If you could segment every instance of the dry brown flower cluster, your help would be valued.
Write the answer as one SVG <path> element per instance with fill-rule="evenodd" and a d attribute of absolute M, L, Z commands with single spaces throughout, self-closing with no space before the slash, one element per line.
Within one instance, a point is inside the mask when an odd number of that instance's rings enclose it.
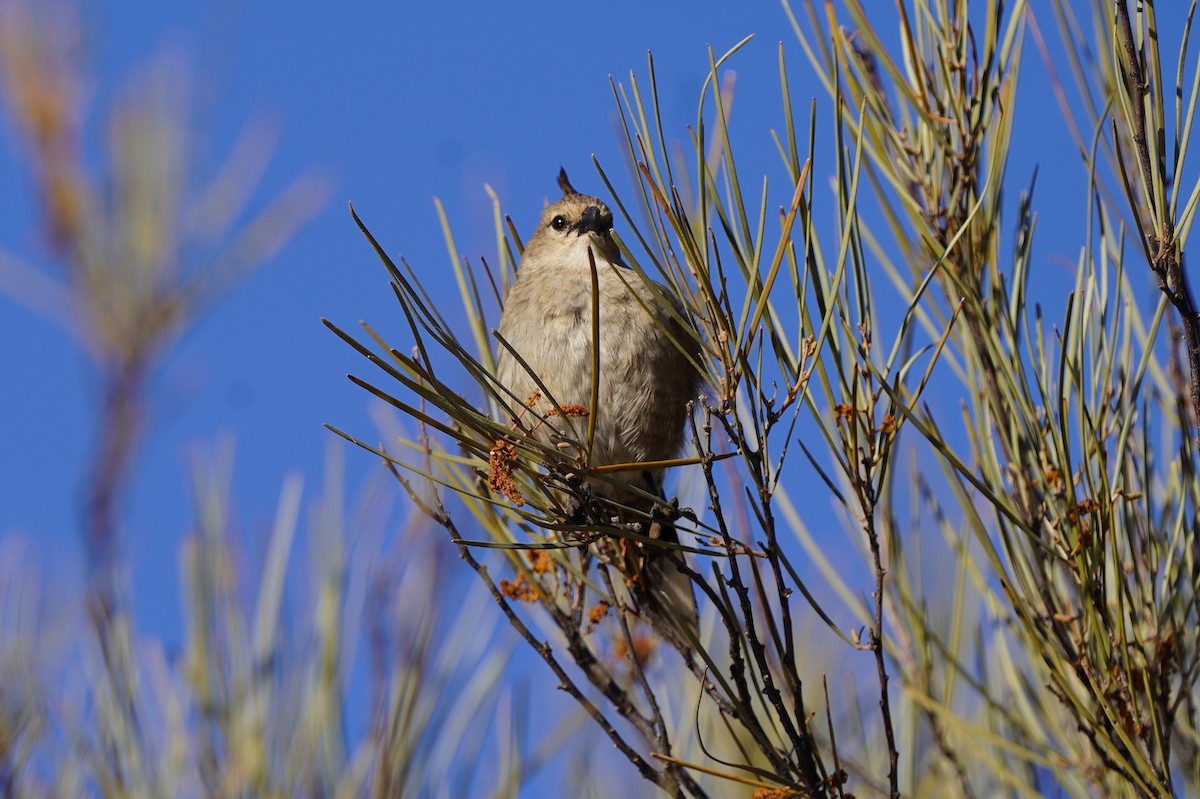
<path fill-rule="evenodd" d="M 515 445 L 505 440 L 501 439 L 496 441 L 489 454 L 489 462 L 488 485 L 489 489 L 506 497 L 518 507 L 523 506 L 526 500 L 512 477 L 514 464 L 517 457 L 517 451 Z"/>
<path fill-rule="evenodd" d="M 579 404 L 568 404 L 561 406 L 562 415 L 569 417 L 588 417 L 590 413 L 589 409 L 585 405 Z M 559 409 L 555 408 L 550 410 L 545 416 L 547 418 L 559 415 Z"/>
<path fill-rule="evenodd" d="M 500 592 L 506 597 L 519 601 L 532 603 L 538 600 L 540 596 L 540 590 L 526 579 L 525 574 L 519 574 L 515 580 L 501 579 L 498 584 Z"/>
<path fill-rule="evenodd" d="M 588 615 L 588 625 L 586 632 L 589 634 L 593 633 L 598 625 L 608 613 L 611 607 L 607 601 L 601 601 L 589 610 Z"/>
<path fill-rule="evenodd" d="M 540 599 L 542 590 L 538 585 L 528 579 L 524 573 L 517 575 L 516 580 L 500 579 L 498 586 L 502 594 L 509 598 L 524 602 L 534 602 Z M 554 559 L 544 550 L 535 550 L 530 555 L 530 569 L 534 574 L 543 575 L 552 573 L 556 567 Z"/>

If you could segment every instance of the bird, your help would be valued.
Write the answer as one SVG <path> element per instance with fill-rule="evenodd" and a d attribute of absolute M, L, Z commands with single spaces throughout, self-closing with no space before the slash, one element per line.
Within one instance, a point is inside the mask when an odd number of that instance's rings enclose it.
<path fill-rule="evenodd" d="M 507 390 L 506 409 L 544 442 L 553 444 L 587 425 L 570 425 L 553 411 L 571 406 L 586 406 L 595 430 L 587 457 L 589 467 L 654 462 L 679 457 L 690 403 L 700 390 L 699 352 L 681 303 L 669 287 L 643 277 L 624 264 L 613 236 L 613 214 L 603 201 L 575 190 L 562 168 L 557 181 L 563 197 L 544 208 L 535 233 L 528 239 L 501 313 L 496 378 Z M 695 631 L 697 612 L 691 580 L 674 562 L 683 552 L 625 541 L 609 543 L 609 552 L 622 552 L 612 559 L 639 601 L 667 619 L 687 620 Z M 643 535 L 676 545 L 680 539 L 671 519 L 662 519 L 663 469 L 647 468 L 617 472 L 615 482 L 594 477 L 585 480 L 592 495 L 631 509 L 613 511 L 623 523 L 641 523 Z M 599 375 L 593 408 L 593 343 L 598 343 Z M 598 337 L 593 333 L 593 301 L 599 312 Z M 599 291 L 594 299 L 593 279 Z"/>

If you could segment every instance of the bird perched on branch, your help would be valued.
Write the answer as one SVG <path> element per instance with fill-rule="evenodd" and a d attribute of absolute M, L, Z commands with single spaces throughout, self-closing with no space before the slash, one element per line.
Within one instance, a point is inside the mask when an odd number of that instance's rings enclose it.
<path fill-rule="evenodd" d="M 680 456 L 688 403 L 698 395 L 700 377 L 695 365 L 697 348 L 682 308 L 669 287 L 644 279 L 623 264 L 612 234 L 613 214 L 601 200 L 575 191 L 562 169 L 557 180 L 564 196 L 543 211 L 536 231 L 528 241 L 501 316 L 497 378 L 512 394 L 509 411 L 544 442 L 557 443 L 567 437 L 581 442 L 589 423 L 594 426 L 587 462 L 588 467 L 655 462 Z M 697 618 L 691 582 L 673 561 L 683 553 L 626 539 L 609 542 L 609 552 L 638 600 L 671 617 Z M 610 500 L 605 513 L 624 523 L 641 523 L 642 534 L 670 544 L 679 543 L 676 529 L 662 514 L 662 468 L 634 468 L 611 475 L 627 486 L 593 476 L 586 480 L 592 495 Z M 569 406 L 585 406 L 595 419 L 564 419 L 554 411 Z M 593 386 L 594 353 L 598 350 L 599 371 Z M 598 307 L 598 327 L 593 328 L 592 307 Z"/>

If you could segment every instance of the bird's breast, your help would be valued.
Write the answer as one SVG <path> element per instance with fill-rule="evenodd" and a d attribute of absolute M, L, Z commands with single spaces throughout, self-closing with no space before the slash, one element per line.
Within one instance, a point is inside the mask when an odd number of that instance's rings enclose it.
<path fill-rule="evenodd" d="M 541 412 L 569 404 L 592 405 L 594 353 L 598 352 L 599 367 L 593 464 L 669 459 L 680 449 L 685 406 L 696 384 L 689 363 L 663 330 L 673 323 L 660 295 L 630 270 L 621 275 L 603 264 L 597 272 L 598 294 L 594 294 L 590 269 L 581 273 L 537 273 L 530 285 L 519 282 L 511 292 L 502 318 L 501 333 L 554 398 L 542 400 Z M 519 398 L 526 399 L 538 388 L 530 373 L 501 349 L 498 378 Z M 593 327 L 593 309 L 599 306 L 599 323 Z"/>

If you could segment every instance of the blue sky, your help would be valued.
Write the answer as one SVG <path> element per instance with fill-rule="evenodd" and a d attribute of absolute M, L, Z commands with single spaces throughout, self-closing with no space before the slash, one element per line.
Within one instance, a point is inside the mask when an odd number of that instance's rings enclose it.
<path fill-rule="evenodd" d="M 441 198 L 463 254 L 474 259 L 494 252 L 492 208 L 483 186 L 493 187 L 520 228 L 528 231 L 554 186 L 560 164 L 582 190 L 601 191 L 589 159 L 594 153 L 615 177 L 626 179 L 609 76 L 626 83 L 631 68 L 645 81 L 647 52 L 653 50 L 665 117 L 681 139 L 694 120 L 710 43 L 719 54 L 751 32 L 759 37 L 736 58 L 739 90 L 734 115 L 745 142 L 742 155 L 752 171 L 777 168 L 768 129 L 779 125 L 777 45 L 785 40 L 792 65 L 803 66 L 782 8 L 769 4 L 606 4 L 601 10 L 568 4 L 495 5 L 366 3 L 354 5 L 229 3 L 94 4 L 83 9 L 94 79 L 91 120 L 126 78 L 158 55 L 182 56 L 191 69 L 203 172 L 219 165 L 248 119 L 265 118 L 281 128 L 279 143 L 256 200 L 261 205 L 306 169 L 316 169 L 334 188 L 329 202 L 316 220 L 202 320 L 173 352 L 155 381 L 153 409 L 133 489 L 124 548 L 143 630 L 170 639 L 179 633 L 178 589 L 174 579 L 179 544 L 190 523 L 187 471 L 195 449 L 229 433 L 236 438 L 235 500 L 249 536 L 264 536 L 283 477 L 296 469 L 317 481 L 330 436 L 323 422 L 362 432 L 371 430 L 367 396 L 343 377 L 365 364 L 318 322 L 322 315 L 348 328 L 365 319 L 402 345 L 403 328 L 382 268 L 346 211 L 350 201 L 389 252 L 403 254 L 451 309 L 457 301 L 433 197 Z M 0 329 L 6 373 L 17 377 L 0 390 L 0 434 L 7 443 L 0 458 L 0 530 L 27 536 L 56 573 L 79 575 L 78 490 L 89 450 L 97 385 L 91 365 L 59 327 L 0 294 Z M 7 128 L 0 168 L 0 247 L 50 271 L 53 259 L 42 240 L 29 180 Z M 352 486 L 379 465 L 357 451 L 347 457 Z M 798 99 L 813 92 L 794 84 Z"/>
<path fill-rule="evenodd" d="M 283 477 L 297 470 L 316 488 L 330 436 L 323 422 L 361 433 L 372 430 L 368 397 L 343 377 L 366 364 L 319 323 L 322 315 L 347 328 L 364 318 L 403 347 L 404 329 L 383 270 L 347 214 L 350 201 L 388 251 L 403 254 L 450 309 L 457 300 L 432 197 L 444 202 L 461 253 L 473 259 L 494 252 L 492 209 L 482 184 L 491 185 L 526 236 L 563 165 L 580 191 L 601 191 L 591 155 L 626 182 L 609 78 L 646 77 L 646 51 L 653 50 L 667 127 L 682 139 L 694 118 L 700 87 L 708 70 L 707 43 L 720 53 L 748 34 L 758 35 L 731 63 L 739 78 L 733 122 L 743 175 L 781 174 L 769 130 L 781 126 L 776 47 L 785 45 L 794 100 L 807 121 L 807 99 L 820 94 L 781 7 L 773 3 L 404 3 L 224 2 L 115 3 L 86 5 L 97 105 L 101 107 L 124 77 L 161 51 L 181 53 L 192 66 L 199 122 L 213 166 L 221 161 L 246 119 L 262 115 L 280 123 L 281 137 L 258 200 L 264 201 L 309 167 L 328 177 L 333 190 L 324 212 L 185 337 L 154 382 L 153 412 L 137 470 L 124 545 L 141 629 L 172 642 L 180 637 L 178 551 L 191 522 L 188 469 L 193 450 L 229 433 L 237 440 L 234 498 L 249 541 L 265 537 Z M 76 499 L 91 440 L 96 384 L 90 365 L 63 330 L 0 294 L 0 365 L 8 377 L 0 392 L 0 534 L 24 536 L 54 575 L 77 580 L 80 569 Z M 1009 167 L 1013 202 L 1035 163 L 1041 167 L 1037 258 L 1041 289 L 1069 279 L 1086 209 L 1078 190 L 1085 178 L 1030 42 L 1020 103 L 1019 149 Z M 49 269 L 50 260 L 32 212 L 30 185 L 7 130 L 0 151 L 0 247 Z M 365 452 L 346 452 L 352 489 L 380 467 Z M 1049 16 L 1039 20 L 1052 45 L 1058 36 Z M 819 186 L 831 164 L 816 164 Z M 1070 202 L 1050 202 L 1060 191 Z"/>
<path fill-rule="evenodd" d="M 708 67 L 707 43 L 720 53 L 751 32 L 762 36 L 737 59 L 747 93 L 734 112 L 749 134 L 747 164 L 758 173 L 776 164 L 768 128 L 779 123 L 776 44 L 787 39 L 794 64 L 801 61 L 780 7 L 681 2 L 641 8 L 640 4 L 285 3 L 121 3 L 85 5 L 93 130 L 102 130 L 100 113 L 128 76 L 164 54 L 190 64 L 203 178 L 220 164 L 248 119 L 264 117 L 280 127 L 279 143 L 255 203 L 261 206 L 304 170 L 315 169 L 332 185 L 331 199 L 313 223 L 198 323 L 171 353 L 157 377 L 128 509 L 123 548 L 139 630 L 175 649 L 183 635 L 178 568 L 181 544 L 193 525 L 190 472 L 196 453 L 226 435 L 235 439 L 234 513 L 253 575 L 287 474 L 302 473 L 309 496 L 319 491 L 326 450 L 335 439 L 323 422 L 371 437 L 370 398 L 344 378 L 347 372 L 370 373 L 366 363 L 320 324 L 323 315 L 351 330 L 359 319 L 368 320 L 401 348 L 409 343 L 384 271 L 346 211 L 351 201 L 388 251 L 404 255 L 448 309 L 458 305 L 433 198 L 442 199 L 462 253 L 473 259 L 494 253 L 492 207 L 483 185 L 492 186 L 526 236 L 564 165 L 581 191 L 601 191 L 589 159 L 595 154 L 615 177 L 626 182 L 609 76 L 624 82 L 632 68 L 645 80 L 647 51 L 654 50 L 664 113 L 679 139 L 686 137 Z M 94 368 L 63 329 L 0 293 L 0 365 L 12 379 L 0 383 L 0 536 L 27 544 L 31 561 L 43 565 L 52 591 L 67 601 L 83 586 L 78 499 L 91 446 L 98 387 Z M 10 126 L 0 141 L 0 248 L 53 274 L 53 261 L 37 222 L 35 197 Z M 348 483 L 353 492 L 382 468 L 369 454 L 346 448 Z M 537 685 L 540 663 L 532 662 L 521 680 Z M 570 708 L 555 691 L 542 708 Z"/>

